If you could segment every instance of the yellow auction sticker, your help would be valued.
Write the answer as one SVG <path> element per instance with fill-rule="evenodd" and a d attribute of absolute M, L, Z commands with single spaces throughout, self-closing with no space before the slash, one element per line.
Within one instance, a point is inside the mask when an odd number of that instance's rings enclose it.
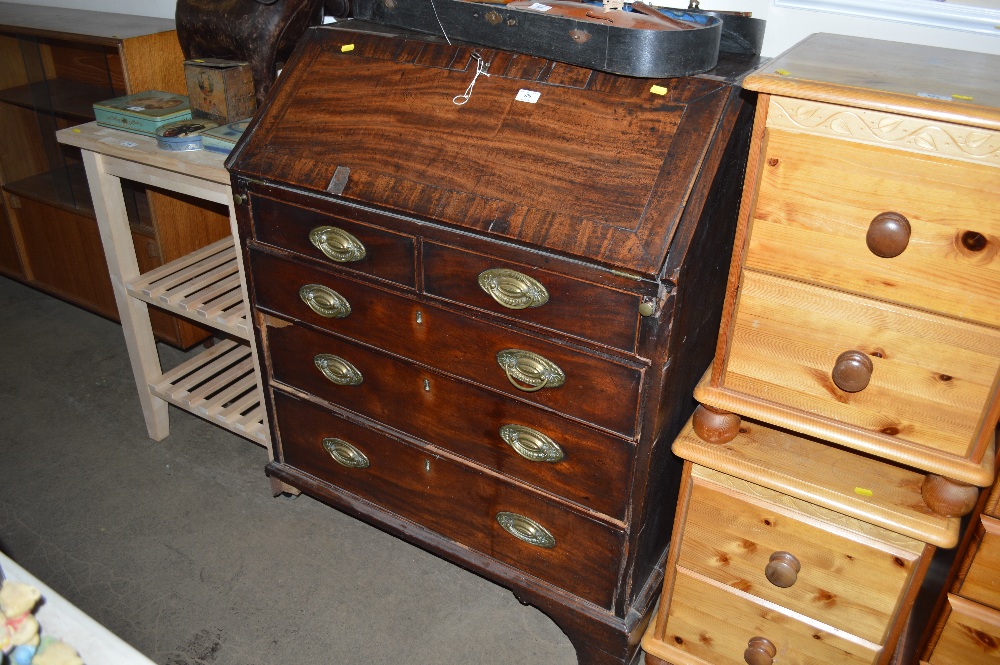
<path fill-rule="evenodd" d="M 348 52 L 353 51 L 355 47 L 354 44 L 346 44 L 341 46 L 341 51 L 344 52 Z"/>
<path fill-rule="evenodd" d="M 856 487 L 854 490 L 856 494 L 869 497 L 873 496 L 873 492 L 867 488 Z"/>
<path fill-rule="evenodd" d="M 663 86 L 657 85 L 653 85 L 650 89 L 650 93 L 658 95 L 666 95 L 669 91 L 669 89 Z"/>

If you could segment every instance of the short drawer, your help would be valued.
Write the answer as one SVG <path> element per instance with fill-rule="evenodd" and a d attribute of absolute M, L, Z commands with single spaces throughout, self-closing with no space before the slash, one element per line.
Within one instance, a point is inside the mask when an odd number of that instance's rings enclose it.
<path fill-rule="evenodd" d="M 960 597 L 949 594 L 947 598 L 948 603 L 946 622 L 928 661 L 932 665 L 997 665 L 1000 661 L 1000 612 Z"/>
<path fill-rule="evenodd" d="M 609 608 L 615 589 L 624 539 L 623 532 L 577 514 L 483 471 L 385 436 L 341 418 L 314 405 L 279 393 L 275 398 L 275 411 L 283 462 L 461 544 L 543 580 L 602 607 Z"/>
<path fill-rule="evenodd" d="M 790 276 L 848 291 L 1000 327 L 1000 221 L 1000 168 L 798 133 L 769 130 L 745 263 L 748 268 Z"/>
<path fill-rule="evenodd" d="M 525 403 L 501 397 L 457 379 L 445 377 L 400 360 L 327 336 L 293 326 L 267 329 L 273 379 L 421 439 L 440 446 L 494 470 L 617 519 L 624 519 L 635 448 L 630 442 L 593 429 Z M 359 385 L 336 385 L 317 369 L 314 358 L 319 353 L 333 354 L 351 363 L 363 378 Z"/>
<path fill-rule="evenodd" d="M 964 597 L 1000 611 L 1000 520 L 982 514 L 978 537 L 979 541 L 974 558 L 961 585 L 960 594 Z M 1000 659 L 1000 643 L 998 643 L 997 659 Z"/>
<path fill-rule="evenodd" d="M 353 215 L 336 215 L 306 207 L 282 202 L 254 194 L 250 200 L 253 218 L 254 234 L 257 241 L 300 254 L 348 270 L 370 275 L 411 288 L 415 288 L 415 237 L 386 230 L 359 220 L 364 216 L 375 217 L 374 213 L 359 210 Z"/>
<path fill-rule="evenodd" d="M 452 302 L 488 311 L 521 321 L 630 352 L 635 352 L 641 297 L 528 266 L 501 261 L 491 257 L 425 241 L 423 251 L 424 292 Z"/>
<path fill-rule="evenodd" d="M 679 565 L 715 581 L 880 645 L 884 642 L 926 546 L 920 542 L 749 483 L 731 477 L 732 486 L 724 486 L 699 476 L 696 465 L 680 548 Z"/>
<path fill-rule="evenodd" d="M 766 657 L 770 655 L 774 663 L 793 663 L 797 665 L 870 664 L 878 660 L 881 650 L 879 646 L 792 613 L 780 607 L 763 603 L 751 595 L 721 585 L 683 568 L 678 568 L 670 601 L 664 643 L 708 665 L 744 665 L 748 662 L 769 662 Z M 756 660 L 744 660 L 748 648 L 759 652 Z"/>
<path fill-rule="evenodd" d="M 632 366 L 580 352 L 432 306 L 353 281 L 288 265 L 285 272 L 270 271 L 268 267 L 282 267 L 281 262 L 254 256 L 255 293 L 259 307 L 315 325 L 422 364 L 554 410 L 630 438 L 635 436 L 639 393 L 644 371 Z M 351 313 L 342 319 L 315 314 L 298 295 L 302 284 L 318 284 L 333 290 L 351 304 Z"/>
<path fill-rule="evenodd" d="M 986 412 L 994 396 L 1000 363 L 1000 331 L 744 269 L 721 383 L 724 388 L 949 454 L 962 459 L 974 458 L 980 441 L 992 435 L 993 422 L 986 423 Z"/>

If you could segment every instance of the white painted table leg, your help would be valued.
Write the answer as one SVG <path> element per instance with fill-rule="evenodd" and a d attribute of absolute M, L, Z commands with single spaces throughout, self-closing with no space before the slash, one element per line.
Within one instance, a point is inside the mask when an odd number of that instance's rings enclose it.
<path fill-rule="evenodd" d="M 157 441 L 164 439 L 169 434 L 168 407 L 166 402 L 150 393 L 149 381 L 162 373 L 151 325 L 147 303 L 129 296 L 126 290 L 126 284 L 138 278 L 140 274 L 130 230 L 120 179 L 107 173 L 103 166 L 104 156 L 83 149 L 83 156 L 101 238 L 108 265 L 110 276 L 143 413 L 150 438 Z"/>

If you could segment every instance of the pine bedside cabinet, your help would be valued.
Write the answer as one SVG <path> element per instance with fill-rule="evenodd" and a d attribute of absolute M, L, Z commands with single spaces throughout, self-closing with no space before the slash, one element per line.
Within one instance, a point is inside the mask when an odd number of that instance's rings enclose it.
<path fill-rule="evenodd" d="M 957 544 L 960 517 L 975 508 L 981 488 L 993 484 L 1000 336 L 1000 83 L 999 57 L 866 39 L 815 34 L 745 78 L 745 87 L 760 93 L 722 323 L 714 363 L 694 392 L 701 405 L 672 447 L 686 464 L 660 608 L 643 642 L 649 664 L 889 663 L 898 657 L 913 605 L 935 549 Z"/>

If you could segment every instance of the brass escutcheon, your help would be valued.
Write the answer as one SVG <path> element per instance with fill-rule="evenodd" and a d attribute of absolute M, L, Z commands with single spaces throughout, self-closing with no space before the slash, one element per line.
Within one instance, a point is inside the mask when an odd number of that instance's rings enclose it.
<path fill-rule="evenodd" d="M 556 544 L 554 536 L 546 529 L 536 522 L 524 516 L 514 513 L 502 511 L 496 514 L 496 519 L 502 528 L 515 537 L 522 541 L 532 545 L 544 548 L 554 548 Z"/>
<path fill-rule="evenodd" d="M 563 385 L 565 381 L 565 374 L 556 364 L 539 355 L 528 351 L 517 349 L 508 349 L 500 351 L 497 355 L 498 364 L 503 368 L 510 383 L 521 391 L 532 392 L 548 387 L 555 388 Z"/>
<path fill-rule="evenodd" d="M 355 237 L 345 230 L 331 226 L 321 226 L 313 229 L 309 234 L 309 239 L 312 244 L 331 260 L 343 263 L 360 261 L 366 257 L 366 250 L 363 244 Z"/>
<path fill-rule="evenodd" d="M 299 296 L 308 307 L 320 316 L 327 318 L 346 318 L 351 312 L 351 307 L 348 301 L 338 293 L 328 287 L 318 284 L 306 284 L 299 289 Z"/>
<path fill-rule="evenodd" d="M 339 438 L 330 437 L 322 439 L 322 446 L 331 456 L 336 462 L 347 468 L 357 468 L 361 469 L 370 467 L 370 463 L 367 457 L 357 448 L 353 445 Z"/>
<path fill-rule="evenodd" d="M 491 10 L 486 13 L 484 17 L 489 24 L 494 25 L 499 24 L 502 20 L 502 16 L 495 10 Z"/>
<path fill-rule="evenodd" d="M 500 427 L 499 433 L 502 439 L 520 455 L 526 459 L 535 462 L 557 462 L 564 459 L 564 453 L 560 446 L 548 436 L 526 426 L 513 424 L 506 424 Z"/>
<path fill-rule="evenodd" d="M 495 268 L 482 271 L 478 277 L 479 286 L 497 302 L 503 306 L 512 309 L 522 309 L 532 307 L 538 307 L 547 303 L 549 299 L 549 294 L 546 288 L 537 280 L 514 270 L 501 268 Z"/>
<path fill-rule="evenodd" d="M 360 385 L 363 381 L 363 375 L 351 363 L 337 356 L 330 354 L 317 354 L 314 358 L 314 362 L 316 366 L 328 380 L 338 385 L 345 386 L 353 386 Z"/>

